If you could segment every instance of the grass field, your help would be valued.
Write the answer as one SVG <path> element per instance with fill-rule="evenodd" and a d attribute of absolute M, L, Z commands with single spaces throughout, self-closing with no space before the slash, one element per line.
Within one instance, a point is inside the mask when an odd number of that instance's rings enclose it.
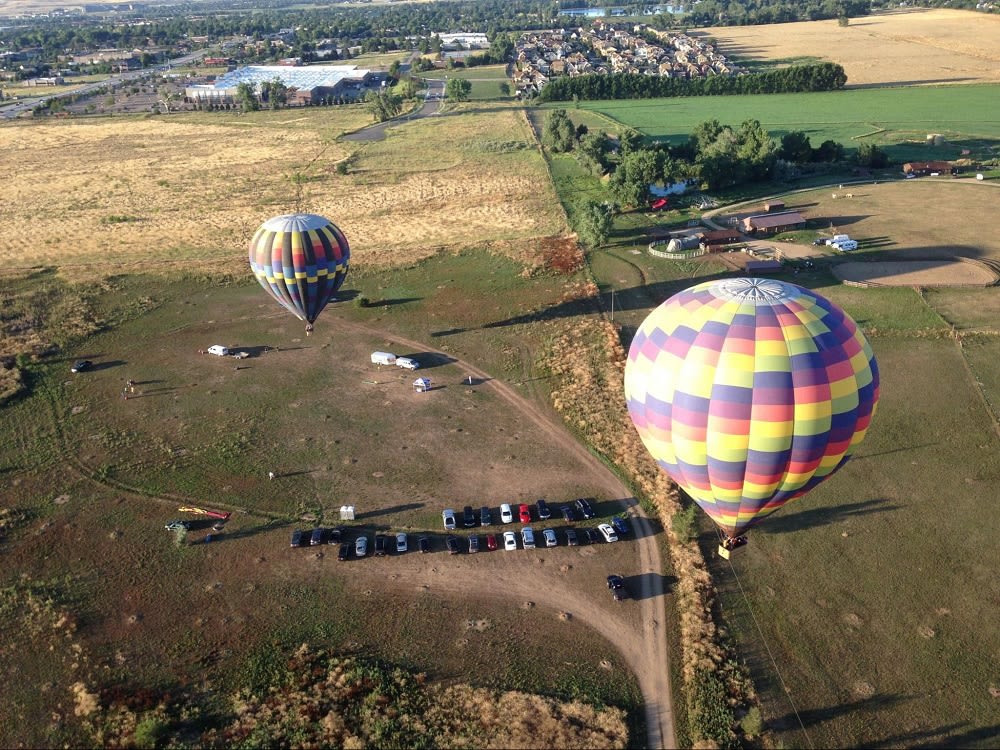
<path fill-rule="evenodd" d="M 777 66 L 822 59 L 842 65 L 848 77 L 848 86 L 916 85 L 954 83 L 1000 82 L 1000 18 L 995 14 L 945 9 L 909 9 L 851 19 L 848 27 L 840 27 L 836 20 L 753 26 L 716 27 L 692 31 L 694 36 L 716 38 L 722 52 L 740 62 Z"/>
<path fill-rule="evenodd" d="M 867 89 L 846 91 L 772 95 L 700 97 L 642 100 L 580 102 L 580 110 L 593 110 L 640 131 L 649 138 L 677 143 L 684 141 L 699 123 L 713 119 L 735 127 L 745 120 L 757 118 L 776 140 L 789 131 L 804 131 L 815 148 L 828 138 L 841 143 L 850 151 L 864 141 L 882 146 L 895 161 L 942 159 L 957 159 L 963 149 L 970 149 L 976 158 L 996 158 L 1000 141 L 1000 118 L 982 103 L 1000 97 L 1000 85 Z M 931 133 L 944 135 L 947 143 L 938 147 L 927 147 L 926 136 Z"/>
<path fill-rule="evenodd" d="M 511 95 L 501 95 L 499 85 L 504 82 L 510 83 L 506 73 L 506 65 L 490 65 L 467 68 L 456 68 L 451 70 L 433 71 L 426 73 L 427 77 L 448 79 L 453 78 L 461 78 L 469 80 L 473 86 L 468 98 L 474 101 L 484 100 L 511 99 Z"/>
<path fill-rule="evenodd" d="M 329 216 L 347 235 L 358 265 L 400 265 L 431 255 L 438 248 L 496 243 L 505 246 L 564 231 L 563 221 L 523 115 L 513 110 L 412 123 L 380 142 L 358 146 L 336 142 L 337 135 L 370 123 L 370 115 L 360 107 L 239 115 L 173 115 L 168 118 L 15 124 L 0 128 L 0 155 L 20 168 L 0 188 L 4 210 L 0 216 L 0 257 L 7 268 L 39 265 L 108 267 L 108 263 L 243 262 L 246 243 L 258 225 L 270 216 L 296 210 L 292 176 L 299 171 L 307 177 L 300 208 Z M 348 175 L 337 174 L 334 163 L 351 156 Z M 411 147 L 418 140 L 425 148 Z"/>
<path fill-rule="evenodd" d="M 619 654 L 588 623 L 592 612 L 609 622 L 622 617 L 621 632 L 641 630 L 637 609 L 615 608 L 602 582 L 608 568 L 637 574 L 633 545 L 563 548 L 516 555 L 499 552 L 449 558 L 441 552 L 440 508 L 508 502 L 595 496 L 602 516 L 617 508 L 560 447 L 486 387 L 464 387 L 462 367 L 393 342 L 397 335 L 420 336 L 513 382 L 531 375 L 532 354 L 546 331 L 516 322 L 521 312 L 560 304 L 572 277 L 523 277 L 520 264 L 482 252 L 441 255 L 401 270 L 367 271 L 347 285 L 374 302 L 368 309 L 342 303 L 326 311 L 311 339 L 253 283 L 223 284 L 117 275 L 88 299 L 92 315 L 117 323 L 33 371 L 33 394 L 0 410 L 4 572 L 0 579 L 0 622 L 17 637 L 4 645 L 4 662 L 32 679 L 18 680 L 0 709 L 3 745 L 86 744 L 68 694 L 73 681 L 139 696 L 155 685 L 201 703 L 195 729 L 231 712 L 226 697 L 242 686 L 257 685 L 303 641 L 369 654 L 428 673 L 428 680 L 534 691 L 626 707 L 636 738 L 642 738 L 641 695 Z M 333 524 L 340 504 L 356 504 L 362 531 L 430 531 L 440 552 L 338 564 L 333 549 L 288 550 L 290 528 Z M 179 547 L 162 527 L 184 503 L 226 506 L 237 511 L 218 544 L 200 545 L 204 526 Z M 414 375 L 376 369 L 367 359 L 374 348 L 420 356 L 438 389 L 418 396 L 408 384 Z M 217 339 L 257 353 L 234 371 L 232 361 L 195 353 Z M 86 378 L 69 378 L 66 362 L 84 355 L 100 363 Z M 125 402 L 118 394 L 126 377 L 137 380 L 138 393 Z M 552 601 L 568 601 L 579 616 L 559 619 Z M 29 292 L 45 279 L 38 275 L 8 287 Z"/>
<path fill-rule="evenodd" d="M 66 84 L 53 86 L 29 86 L 17 83 L 4 81 L 0 87 L 5 97 L 26 97 L 47 96 L 78 88 L 81 84 L 107 80 L 110 76 L 106 74 L 95 74 L 65 78 Z"/>

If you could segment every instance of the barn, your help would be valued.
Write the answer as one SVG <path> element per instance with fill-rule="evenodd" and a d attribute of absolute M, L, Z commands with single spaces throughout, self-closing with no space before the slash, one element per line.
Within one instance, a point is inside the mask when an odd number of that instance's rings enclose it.
<path fill-rule="evenodd" d="M 928 175 L 933 173 L 953 175 L 958 173 L 958 167 L 950 162 L 946 161 L 931 161 L 927 162 L 912 162 L 903 164 L 903 173 L 909 175 Z"/>
<path fill-rule="evenodd" d="M 805 218 L 795 211 L 788 211 L 783 213 L 756 215 L 747 217 L 742 220 L 742 227 L 744 232 L 763 235 L 776 234 L 781 232 L 804 228 L 806 224 Z"/>
<path fill-rule="evenodd" d="M 785 210 L 785 202 L 778 200 L 772 200 L 765 203 L 763 207 L 764 212 L 769 213 L 781 212 Z"/>
<path fill-rule="evenodd" d="M 709 251 L 715 251 L 726 245 L 739 242 L 743 239 L 740 232 L 734 229 L 725 229 L 703 232 L 700 237 L 700 246 Z"/>

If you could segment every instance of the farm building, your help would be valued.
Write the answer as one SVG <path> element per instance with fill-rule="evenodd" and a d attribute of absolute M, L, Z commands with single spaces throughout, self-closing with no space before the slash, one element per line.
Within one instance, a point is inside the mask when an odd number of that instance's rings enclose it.
<path fill-rule="evenodd" d="M 786 231 L 803 228 L 806 224 L 806 219 L 794 210 L 781 213 L 749 216 L 742 220 L 743 231 L 756 234 L 775 234 Z"/>
<path fill-rule="evenodd" d="M 723 246 L 741 241 L 742 237 L 741 233 L 734 229 L 724 229 L 704 232 L 700 237 L 700 243 L 702 247 L 710 251 L 721 248 Z"/>
<path fill-rule="evenodd" d="M 926 175 L 933 173 L 944 174 L 957 174 L 959 168 L 950 162 L 946 161 L 930 161 L 928 162 L 912 162 L 903 164 L 903 174 Z"/>
<path fill-rule="evenodd" d="M 782 264 L 779 260 L 773 259 L 767 260 L 751 260 L 746 263 L 745 269 L 748 274 L 755 274 L 776 273 L 782 271 Z"/>
<path fill-rule="evenodd" d="M 367 90 L 379 87 L 387 78 L 387 74 L 359 68 L 354 65 L 324 65 L 297 67 L 282 65 L 265 66 L 245 66 L 224 74 L 211 84 L 189 86 L 185 88 L 185 97 L 191 100 L 213 103 L 235 103 L 237 88 L 240 83 L 248 83 L 258 89 L 261 83 L 279 79 L 289 90 L 289 103 L 302 104 L 315 104 L 332 97 L 354 99 L 362 97 Z"/>
<path fill-rule="evenodd" d="M 667 252 L 675 253 L 680 251 L 694 249 L 700 246 L 700 235 L 688 235 L 681 237 L 675 237 L 668 242 L 667 247 Z"/>
<path fill-rule="evenodd" d="M 764 212 L 769 213 L 784 211 L 785 207 L 785 202 L 778 200 L 774 200 L 764 203 L 763 208 Z"/>

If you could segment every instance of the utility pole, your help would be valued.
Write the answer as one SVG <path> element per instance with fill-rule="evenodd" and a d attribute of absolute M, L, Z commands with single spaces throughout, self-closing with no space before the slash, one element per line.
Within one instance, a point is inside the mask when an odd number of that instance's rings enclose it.
<path fill-rule="evenodd" d="M 614 320 L 614 293 L 615 291 L 613 287 L 611 289 L 611 322 L 615 321 Z"/>

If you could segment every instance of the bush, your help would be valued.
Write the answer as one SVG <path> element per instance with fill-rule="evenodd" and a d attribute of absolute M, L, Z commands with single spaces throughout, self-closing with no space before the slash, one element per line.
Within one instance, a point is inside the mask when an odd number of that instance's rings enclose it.
<path fill-rule="evenodd" d="M 370 300 L 365 296 L 359 296 L 354 299 L 354 303 L 355 307 L 362 308 L 367 308 L 370 304 Z"/>
<path fill-rule="evenodd" d="M 150 750 L 156 747 L 159 742 L 163 739 L 167 731 L 166 723 L 158 717 L 147 717 L 138 722 L 135 731 L 135 743 L 136 747 Z"/>
<path fill-rule="evenodd" d="M 753 705 L 741 720 L 740 724 L 743 734 L 750 739 L 760 736 L 763 731 L 763 721 L 759 707 Z"/>
<path fill-rule="evenodd" d="M 739 747 L 732 729 L 734 718 L 728 702 L 726 688 L 715 673 L 700 669 L 696 674 L 691 686 L 689 715 L 692 735 L 695 740 L 710 740 L 722 748 Z"/>
<path fill-rule="evenodd" d="M 679 541 L 688 542 L 694 539 L 697 535 L 696 505 L 691 504 L 674 514 L 671 519 L 671 526 Z"/>

